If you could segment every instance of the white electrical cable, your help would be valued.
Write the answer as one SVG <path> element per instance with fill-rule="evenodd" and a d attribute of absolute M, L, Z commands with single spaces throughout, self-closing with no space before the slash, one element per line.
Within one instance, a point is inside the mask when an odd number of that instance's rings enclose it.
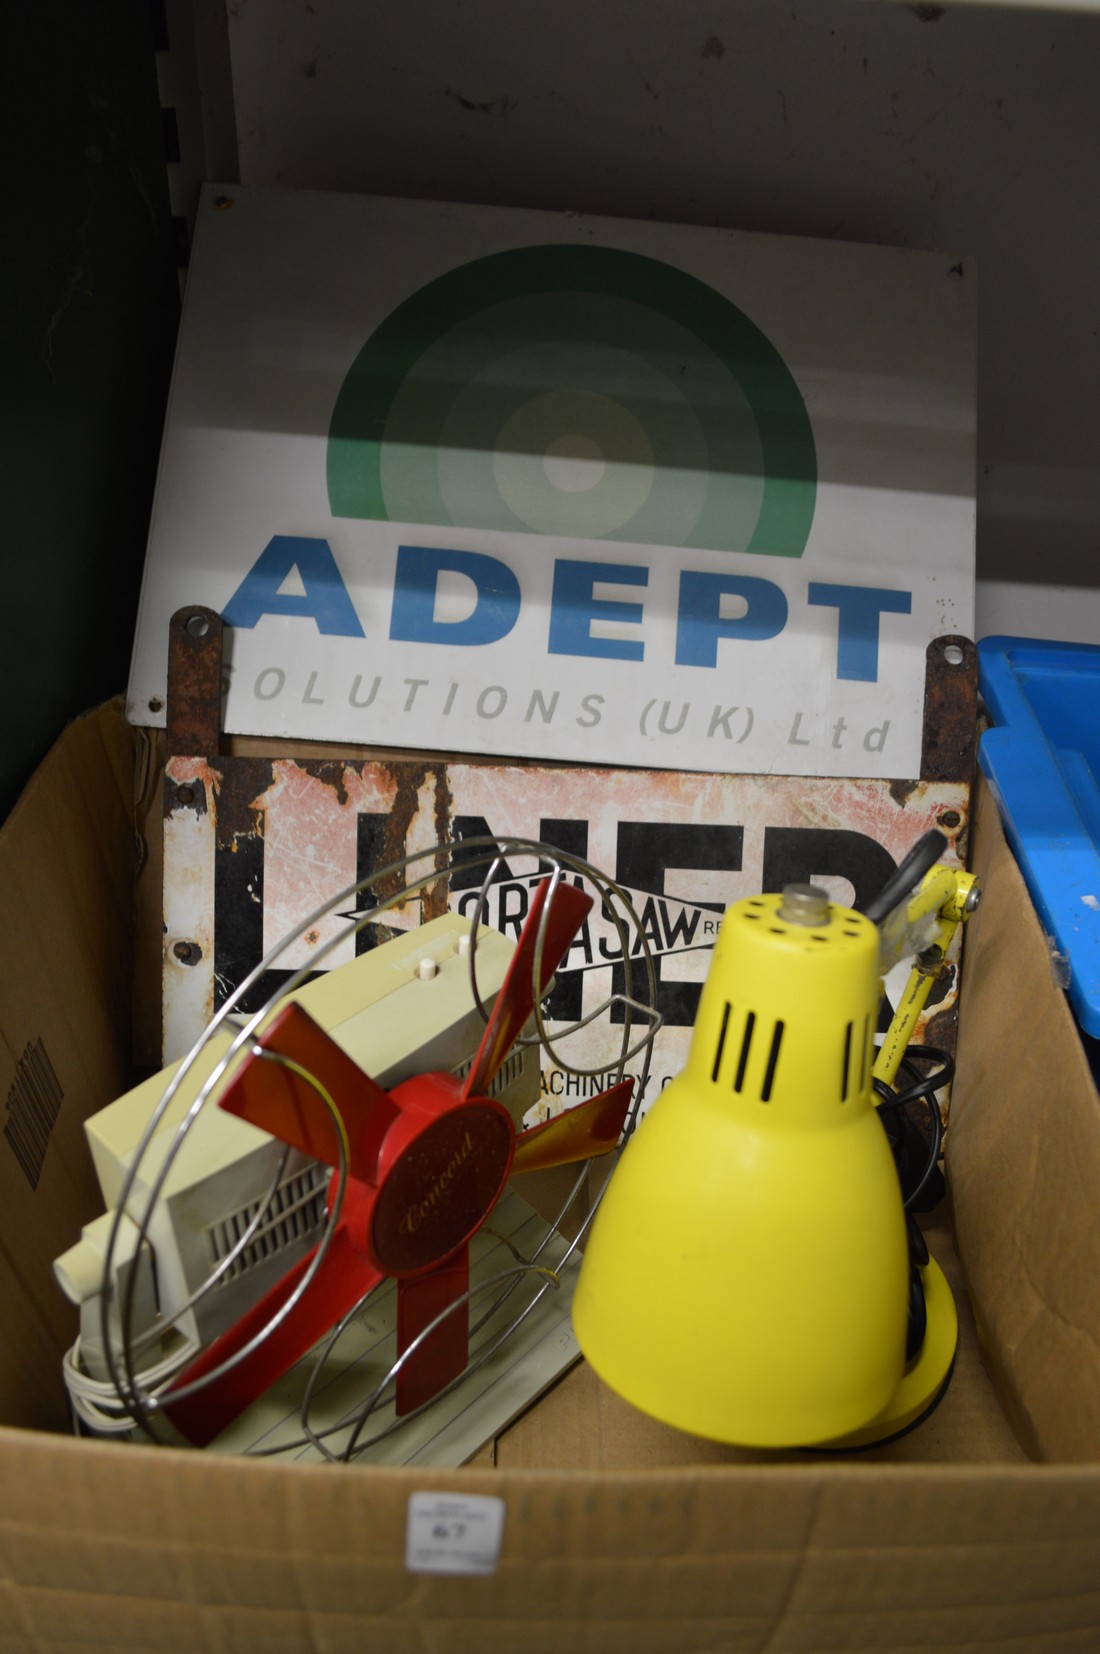
<path fill-rule="evenodd" d="M 112 1381 L 94 1379 L 81 1364 L 81 1340 L 79 1336 L 62 1359 L 62 1373 L 74 1413 L 88 1427 L 101 1434 L 129 1434 L 135 1429 L 133 1417 Z M 154 1396 L 165 1388 L 175 1374 L 198 1354 L 200 1346 L 189 1340 L 159 1362 L 141 1373 L 143 1388 Z"/>

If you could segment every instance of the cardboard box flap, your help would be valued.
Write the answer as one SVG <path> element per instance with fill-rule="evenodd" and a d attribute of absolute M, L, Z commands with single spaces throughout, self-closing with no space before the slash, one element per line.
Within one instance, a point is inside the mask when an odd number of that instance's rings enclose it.
<path fill-rule="evenodd" d="M 57 1357 L 75 1332 L 75 1316 L 53 1281 L 52 1260 L 101 1208 L 82 1128 L 84 1117 L 129 1084 L 132 895 L 135 861 L 132 821 L 133 743 L 117 702 L 72 723 L 40 767 L 0 833 L 0 1094 L 5 1100 L 0 1147 L 0 1197 L 5 1220 L 0 1258 L 0 1307 L 5 1335 L 0 1342 L 0 1415 L 8 1422 L 65 1429 L 67 1420 Z"/>
<path fill-rule="evenodd" d="M 1024 1443 L 1038 1458 L 1069 1461 L 1100 1460 L 1100 1113 L 1086 1055 L 1063 994 L 1054 982 L 1050 950 L 1000 826 L 994 799 L 983 783 L 976 798 L 976 867 L 985 888 L 967 940 L 959 1025 L 958 1069 L 946 1157 L 959 1247 L 987 1360 Z"/>
<path fill-rule="evenodd" d="M 272 1465 L 0 1434 L 10 1479 L 0 1526 L 0 1626 L 21 1628 L 12 1648 L 142 1650 L 186 1654 L 276 1646 L 282 1651 L 457 1648 L 500 1654 L 565 1647 L 583 1654 L 787 1649 L 968 1650 L 1087 1649 L 1100 1606 L 1095 1537 L 1100 1528 L 1100 1482 L 1082 1470 L 800 1467 L 622 1474 L 362 1471 Z M 407 1501 L 422 1491 L 498 1496 L 506 1506 L 499 1565 L 485 1578 L 445 1578 L 405 1571 Z"/>

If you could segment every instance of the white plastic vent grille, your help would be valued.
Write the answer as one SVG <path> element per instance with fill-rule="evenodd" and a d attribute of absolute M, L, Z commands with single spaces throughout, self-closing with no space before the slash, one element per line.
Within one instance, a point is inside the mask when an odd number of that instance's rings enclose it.
<path fill-rule="evenodd" d="M 524 1065 L 525 1051 L 521 1048 L 512 1050 L 505 1060 L 488 1089 L 488 1096 L 495 1097 L 499 1095 L 521 1075 Z M 472 1056 L 452 1070 L 457 1078 L 464 1079 L 472 1067 Z"/>
<path fill-rule="evenodd" d="M 218 1279 L 221 1287 L 239 1279 L 262 1263 L 319 1232 L 324 1218 L 328 1174 L 325 1167 L 315 1163 L 287 1179 L 275 1192 L 264 1218 L 250 1239 Z M 213 1265 L 219 1264 L 237 1248 L 263 1203 L 258 1199 L 209 1227 L 205 1233 Z"/>

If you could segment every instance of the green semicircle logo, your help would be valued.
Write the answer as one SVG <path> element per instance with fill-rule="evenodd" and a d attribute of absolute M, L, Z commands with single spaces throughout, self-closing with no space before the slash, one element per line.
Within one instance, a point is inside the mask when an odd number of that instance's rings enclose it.
<path fill-rule="evenodd" d="M 336 517 L 400 521 L 799 557 L 811 532 L 818 470 L 811 423 L 795 380 L 773 345 L 745 314 L 706 283 L 658 260 L 616 249 L 550 245 L 508 251 L 472 261 L 425 285 L 395 308 L 368 338 L 345 377 L 330 422 L 326 462 L 330 506 Z"/>

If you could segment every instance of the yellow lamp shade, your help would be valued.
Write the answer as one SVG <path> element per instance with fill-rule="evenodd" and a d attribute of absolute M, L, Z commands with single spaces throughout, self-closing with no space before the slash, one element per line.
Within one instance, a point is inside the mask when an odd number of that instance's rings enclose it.
<path fill-rule="evenodd" d="M 718 1440 L 763 1447 L 823 1443 L 854 1430 L 887 1408 L 904 1370 L 908 1296 L 908 1255 L 902 1199 L 894 1161 L 871 1097 L 872 1043 L 879 993 L 877 929 L 869 921 L 799 886 L 795 891 L 745 900 L 727 910 L 701 1000 L 687 1066 L 663 1091 L 628 1143 L 595 1217 L 573 1303 L 574 1327 L 583 1352 L 602 1378 L 637 1407 L 677 1427 Z"/>

